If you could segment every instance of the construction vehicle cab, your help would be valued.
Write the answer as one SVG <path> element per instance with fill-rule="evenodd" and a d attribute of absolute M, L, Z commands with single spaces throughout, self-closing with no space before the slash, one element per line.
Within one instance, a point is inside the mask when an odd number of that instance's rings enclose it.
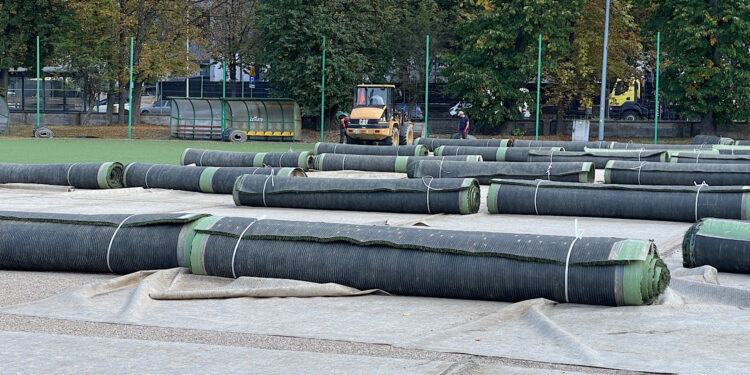
<path fill-rule="evenodd" d="M 413 123 L 406 121 L 407 114 L 394 108 L 393 103 L 393 93 L 394 85 L 384 85 L 363 84 L 356 86 L 353 108 L 350 115 L 350 124 L 346 129 L 347 143 L 375 144 L 388 145 L 410 145 L 413 140 Z"/>

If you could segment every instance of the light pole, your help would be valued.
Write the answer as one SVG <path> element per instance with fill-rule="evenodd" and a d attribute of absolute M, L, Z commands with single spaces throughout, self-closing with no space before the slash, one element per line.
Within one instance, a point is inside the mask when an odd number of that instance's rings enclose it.
<path fill-rule="evenodd" d="M 598 129 L 598 141 L 604 141 L 604 123 L 606 100 L 605 102 L 606 94 L 607 59 L 608 41 L 609 15 L 610 11 L 610 0 L 607 0 L 606 3 L 603 50 L 602 71 L 600 101 L 600 109 Z"/>

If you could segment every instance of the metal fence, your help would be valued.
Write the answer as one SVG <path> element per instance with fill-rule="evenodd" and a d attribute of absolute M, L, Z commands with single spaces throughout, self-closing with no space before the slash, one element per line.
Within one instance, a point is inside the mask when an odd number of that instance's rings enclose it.
<path fill-rule="evenodd" d="M 175 98 L 171 100 L 170 123 L 170 135 L 175 138 L 190 139 L 209 139 L 220 140 L 222 133 L 227 127 L 242 130 L 247 134 L 249 139 L 258 140 L 295 141 L 300 135 L 301 127 L 301 115 L 297 104 L 293 99 L 259 98 Z"/>

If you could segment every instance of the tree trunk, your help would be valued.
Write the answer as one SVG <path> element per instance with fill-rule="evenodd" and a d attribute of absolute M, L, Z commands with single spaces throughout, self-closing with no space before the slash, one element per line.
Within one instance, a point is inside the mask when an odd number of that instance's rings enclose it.
<path fill-rule="evenodd" d="M 143 88 L 142 84 L 138 83 L 134 85 L 133 92 L 133 101 L 130 105 L 130 109 L 132 112 L 132 122 L 133 126 L 140 123 L 140 105 L 142 93 L 142 88 Z"/>
<path fill-rule="evenodd" d="M 9 82 L 9 69 L 5 68 L 1 69 L 0 70 L 0 96 L 6 97 L 7 99 L 7 91 Z"/>
<path fill-rule="evenodd" d="M 714 111 L 709 111 L 702 116 L 701 125 L 701 134 L 712 135 L 716 135 L 717 131 L 717 128 L 715 119 L 715 115 Z"/>
<path fill-rule="evenodd" d="M 119 86 L 118 101 L 118 124 L 125 124 L 125 105 L 125 101 L 127 97 L 127 93 L 122 82 Z"/>
<path fill-rule="evenodd" d="M 114 99 L 116 95 L 114 87 L 114 82 L 111 82 L 107 91 L 107 107 L 106 111 L 107 115 L 107 121 L 108 125 L 112 125 L 114 122 L 113 116 L 114 108 Z"/>

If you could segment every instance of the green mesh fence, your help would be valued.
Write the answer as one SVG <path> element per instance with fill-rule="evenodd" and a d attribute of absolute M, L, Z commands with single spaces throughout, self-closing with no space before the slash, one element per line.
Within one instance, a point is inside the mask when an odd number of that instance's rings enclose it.
<path fill-rule="evenodd" d="M 249 140 L 280 141 L 294 141 L 298 139 L 301 129 L 301 115 L 297 103 L 290 99 L 248 98 L 173 98 L 171 103 L 170 122 L 170 136 L 177 138 L 188 139 L 221 140 L 222 130 L 229 128 L 237 129 L 246 133 Z"/>

